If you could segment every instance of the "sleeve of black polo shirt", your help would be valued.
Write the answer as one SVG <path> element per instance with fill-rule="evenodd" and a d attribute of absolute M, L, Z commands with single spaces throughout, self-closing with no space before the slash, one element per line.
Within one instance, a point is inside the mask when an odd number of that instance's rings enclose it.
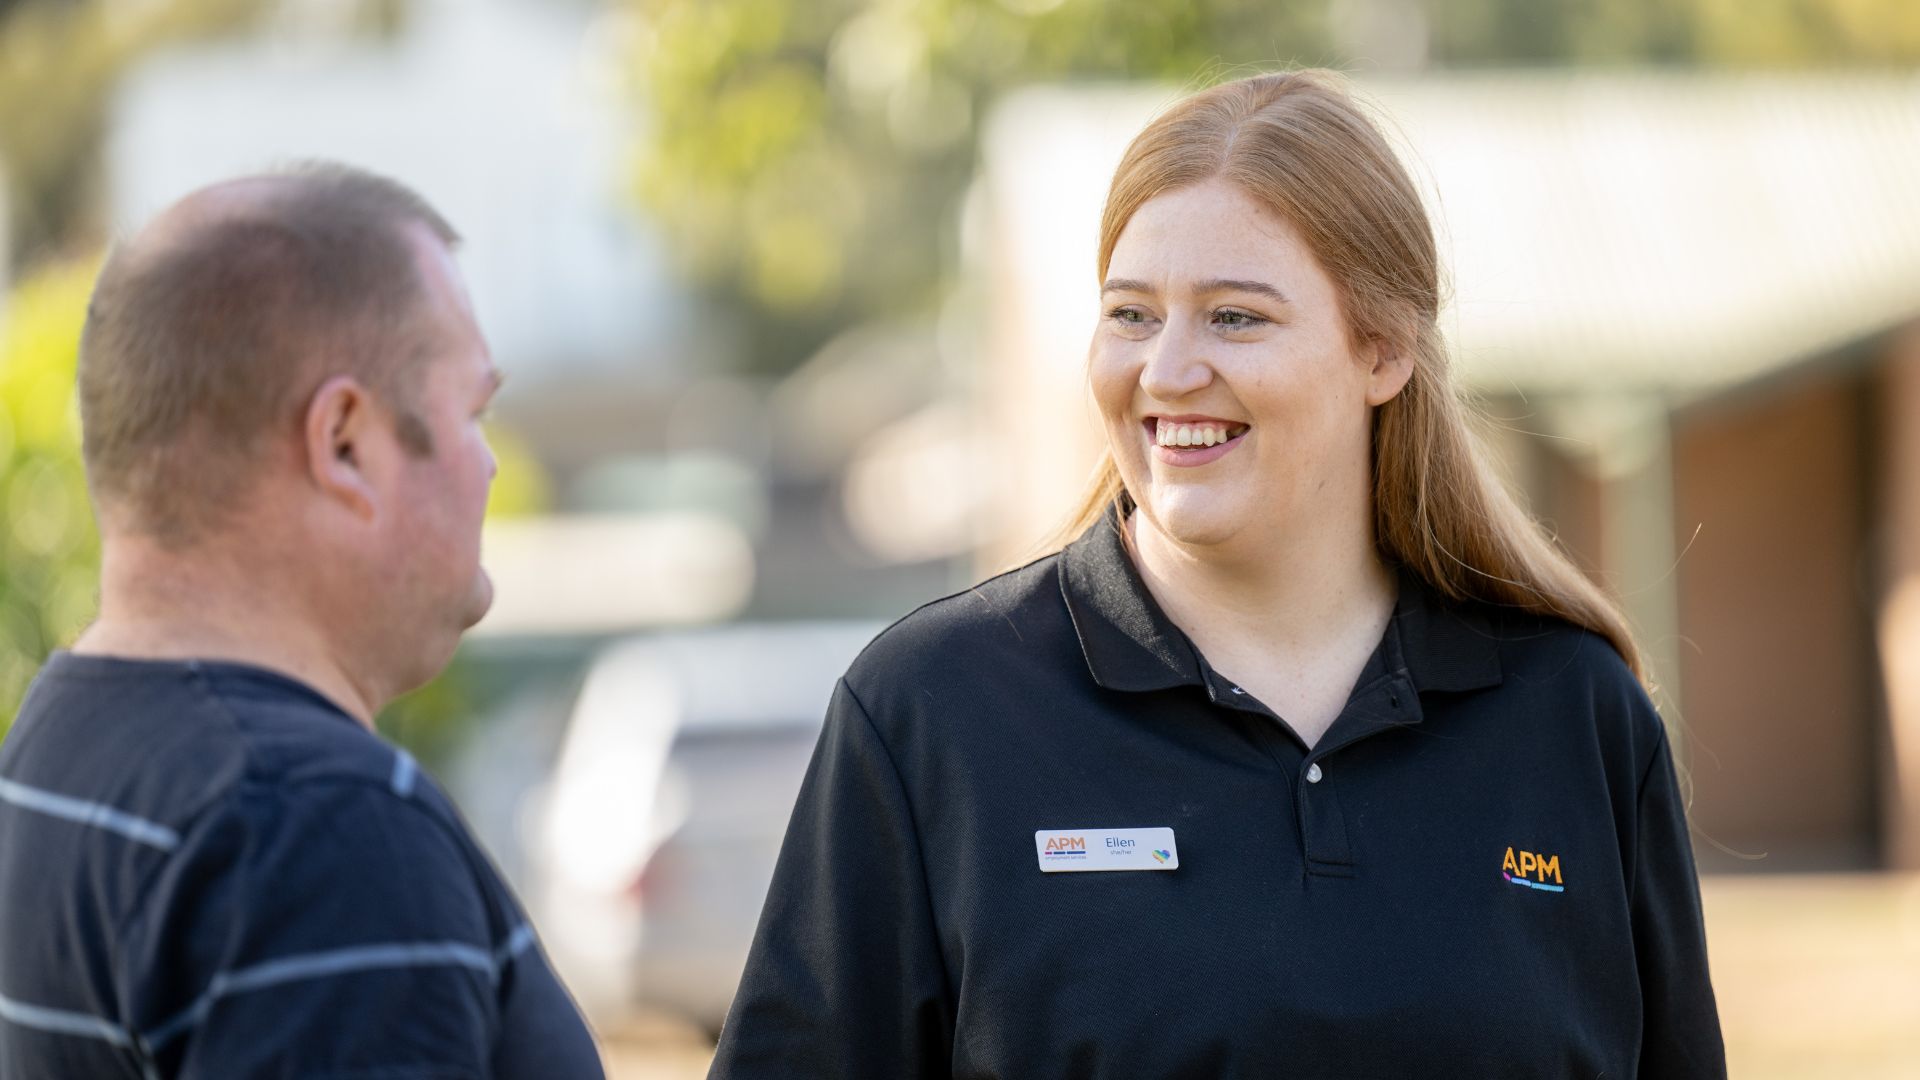
<path fill-rule="evenodd" d="M 1631 914 L 1645 1016 L 1639 1070 L 1641 1080 L 1692 1080 L 1725 1075 L 1724 1050 L 1714 994 L 1708 976 L 1704 922 L 1683 799 L 1667 738 L 1663 733 L 1638 788 L 1635 854 L 1631 883 Z"/>
<path fill-rule="evenodd" d="M 468 854 L 429 812 L 375 784 L 326 780 L 248 790 L 205 818 L 183 838 L 183 850 L 147 888 L 119 959 L 129 1000 L 123 1005 L 164 1076 L 195 1080 L 256 1076 L 428 1078 L 450 1080 L 488 1077 L 499 1020 L 497 987 L 504 955 L 501 920 L 476 882 Z"/>
<path fill-rule="evenodd" d="M 835 691 L 822 735 L 795 807 L 741 985 L 723 1029 L 710 1078 L 833 1077 L 888 1080 L 949 1075 L 952 1050 L 951 1012 L 914 818 L 894 762 L 859 701 L 843 680 Z"/>

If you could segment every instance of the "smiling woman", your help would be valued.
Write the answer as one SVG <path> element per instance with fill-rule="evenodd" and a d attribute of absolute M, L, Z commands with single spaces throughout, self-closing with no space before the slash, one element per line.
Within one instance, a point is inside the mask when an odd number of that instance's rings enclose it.
<path fill-rule="evenodd" d="M 1329 423 L 1347 420 L 1335 461 L 1358 473 L 1371 509 L 1373 541 L 1385 562 L 1408 565 L 1451 600 L 1477 599 L 1556 617 L 1601 634 L 1639 677 L 1646 677 L 1639 651 L 1618 608 L 1561 554 L 1496 481 L 1476 452 L 1465 413 L 1450 383 L 1448 359 L 1438 326 L 1440 268 L 1430 225 L 1412 180 L 1335 75 L 1308 71 L 1233 82 L 1189 99 L 1150 126 L 1131 146 L 1117 171 L 1102 220 L 1099 262 L 1107 313 L 1093 343 L 1093 385 L 1107 421 L 1110 451 L 1086 497 L 1058 536 L 1061 544 L 1083 533 L 1120 500 L 1136 505 L 1143 492 L 1130 438 L 1116 438 L 1113 399 L 1138 363 L 1141 393 L 1176 391 L 1167 378 L 1215 378 L 1230 397 L 1235 379 L 1205 362 L 1262 357 L 1296 362 L 1258 365 L 1260 381 L 1311 378 L 1297 363 L 1303 352 L 1324 359 L 1350 353 L 1369 361 L 1363 411 L 1324 402 L 1315 415 Z M 1201 313 L 1219 348 L 1195 353 L 1163 338 L 1159 310 L 1184 299 L 1188 320 Z M 1166 282 L 1183 295 L 1158 298 L 1151 274 L 1135 265 L 1206 276 Z M 1267 459 L 1262 476 L 1303 474 Z M 1340 364 L 1338 374 L 1356 376 L 1357 366 Z M 1145 372 L 1145 356 L 1154 356 L 1160 367 Z"/>
<path fill-rule="evenodd" d="M 1717 1077 L 1725 1072 L 1686 821 L 1664 728 L 1638 679 L 1638 657 L 1620 614 L 1499 487 L 1474 453 L 1437 330 L 1438 270 L 1431 231 L 1408 175 L 1335 75 L 1299 71 L 1232 82 L 1191 97 L 1148 126 L 1122 160 L 1106 206 L 1100 255 L 1103 301 L 1088 367 L 1110 454 L 1061 551 L 910 614 L 875 640 L 841 680 L 795 813 L 713 1075 L 1192 1077 L 1287 1076 Z"/>

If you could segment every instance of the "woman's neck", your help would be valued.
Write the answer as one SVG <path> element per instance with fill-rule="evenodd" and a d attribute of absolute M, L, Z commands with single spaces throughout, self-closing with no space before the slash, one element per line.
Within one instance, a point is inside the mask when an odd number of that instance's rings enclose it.
<path fill-rule="evenodd" d="M 1390 612 L 1397 592 L 1393 573 L 1379 560 L 1368 519 L 1344 527 L 1298 530 L 1273 529 L 1258 542 L 1202 547 L 1183 544 L 1157 529 L 1145 514 L 1136 511 L 1126 522 L 1136 563 L 1148 589 L 1173 621 L 1211 653 L 1221 650 L 1307 658 L 1350 630 L 1378 626 Z"/>
<path fill-rule="evenodd" d="M 1377 556 L 1365 518 L 1344 534 L 1326 529 L 1296 534 L 1275 528 L 1257 543 L 1200 549 L 1173 541 L 1137 512 L 1129 524 L 1137 563 L 1147 587 L 1173 622 L 1186 632 L 1211 668 L 1273 710 L 1308 748 L 1315 747 L 1338 718 L 1388 623 L 1395 599 L 1396 581 Z"/>

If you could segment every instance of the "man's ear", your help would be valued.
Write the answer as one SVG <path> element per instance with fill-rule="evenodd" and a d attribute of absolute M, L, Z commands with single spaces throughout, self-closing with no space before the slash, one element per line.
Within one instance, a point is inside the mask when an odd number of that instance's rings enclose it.
<path fill-rule="evenodd" d="M 1369 365 L 1369 377 L 1366 398 L 1368 405 L 1378 406 L 1393 398 L 1402 390 L 1412 374 L 1412 352 L 1383 337 L 1374 337 L 1367 340 L 1363 358 Z"/>
<path fill-rule="evenodd" d="M 342 503 L 357 516 L 370 520 L 378 513 L 378 494 L 369 472 L 368 451 L 377 451 L 375 402 L 366 388 L 351 376 L 337 375 L 322 384 L 310 400 L 305 415 L 304 438 L 309 479 L 322 492 Z"/>

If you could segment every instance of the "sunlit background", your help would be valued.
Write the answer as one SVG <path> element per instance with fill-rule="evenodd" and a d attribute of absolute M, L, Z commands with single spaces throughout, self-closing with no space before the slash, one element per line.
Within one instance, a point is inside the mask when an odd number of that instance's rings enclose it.
<path fill-rule="evenodd" d="M 493 435 L 503 460 L 485 547 L 499 601 L 445 677 L 391 709 L 382 727 L 433 765 L 520 889 L 624 1078 L 700 1076 L 742 961 L 791 800 L 835 676 L 887 620 L 1032 555 L 1089 473 L 1098 436 L 1082 391 L 1099 201 L 1126 139 L 1185 90 L 1292 63 L 1340 67 L 1380 106 L 1429 198 L 1452 277 L 1446 325 L 1506 476 L 1573 554 L 1623 600 L 1644 638 L 1690 782 L 1715 974 L 1735 1077 L 1920 1076 L 1920 73 L 1920 6 L 1906 0 L 499 0 L 0 0 L 0 736 L 36 666 L 92 616 L 97 544 L 77 456 L 73 356 L 91 277 L 109 241 L 200 183 L 306 158 L 336 158 L 393 175 L 427 194 L 467 237 L 461 260 L 499 363 L 512 374 Z"/>

